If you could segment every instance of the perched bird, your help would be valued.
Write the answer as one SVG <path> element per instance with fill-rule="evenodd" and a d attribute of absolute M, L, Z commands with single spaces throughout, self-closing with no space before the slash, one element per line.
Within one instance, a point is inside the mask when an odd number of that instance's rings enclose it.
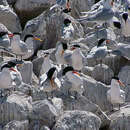
<path fill-rule="evenodd" d="M 32 35 L 27 35 L 24 40 L 28 43 L 27 44 L 21 40 L 20 41 L 20 37 L 21 33 L 14 33 L 12 34 L 11 45 L 11 50 L 15 55 L 16 53 L 16 59 L 18 55 L 19 57 L 20 55 L 22 61 L 22 57 L 27 56 L 27 57 L 31 55 L 31 53 L 32 55 L 34 50 L 32 48 L 33 44 L 32 46 L 33 43 L 32 38 L 34 39 L 35 37 Z M 38 40 L 40 40 L 39 38 Z"/>
<path fill-rule="evenodd" d="M 61 83 L 59 79 L 57 77 L 57 71 L 56 67 L 53 67 L 49 69 L 49 71 L 41 76 L 39 82 L 40 86 L 40 90 L 44 90 L 42 91 L 46 92 L 46 94 L 48 99 L 48 94 L 47 93 L 50 92 L 54 92 L 52 91 L 60 89 L 61 85 Z"/>
<path fill-rule="evenodd" d="M 65 58 L 66 63 L 72 66 L 73 66 L 74 70 L 78 71 L 82 71 L 81 70 L 83 67 L 84 58 L 85 58 L 80 49 L 80 45 L 72 45 L 71 50 L 73 52 L 68 53 L 70 54 L 65 53 L 64 56 L 64 60 Z"/>
<path fill-rule="evenodd" d="M 62 36 L 63 34 L 62 38 L 67 40 L 69 43 L 72 39 L 73 41 L 74 29 L 74 28 L 71 21 L 72 20 L 66 19 L 65 18 L 64 23 L 62 30 Z"/>
<path fill-rule="evenodd" d="M 63 42 L 58 42 L 60 43 L 57 43 L 55 56 L 57 64 L 62 65 L 66 64 L 65 63 L 65 61 L 63 57 L 63 56 L 65 52 L 68 48 L 68 47 L 67 43 Z"/>
<path fill-rule="evenodd" d="M 5 90 L 9 90 L 9 92 L 11 88 L 15 85 L 16 85 L 16 84 L 13 79 L 13 72 L 16 73 L 17 73 L 17 69 L 16 71 L 15 66 L 17 66 L 21 65 L 10 61 L 6 62 L 8 63 L 4 63 L 1 67 L 0 78 L 1 85 L 0 83 L 0 88 Z"/>
<path fill-rule="evenodd" d="M 115 46 L 117 47 L 109 53 L 111 53 L 115 55 L 124 57 L 129 60 L 130 60 L 130 45 L 121 43 L 119 43 Z"/>
<path fill-rule="evenodd" d="M 51 69 L 53 65 L 52 64 L 52 63 L 50 59 L 50 54 L 48 53 L 44 53 L 44 61 L 43 61 L 41 69 L 40 74 L 41 75 L 48 72 L 49 70 L 50 69 Z"/>
<path fill-rule="evenodd" d="M 113 0 L 105 0 L 105 2 L 103 2 L 103 7 L 97 10 L 98 11 L 94 11 L 90 14 L 92 15 L 84 16 L 82 16 L 84 17 L 78 20 L 79 21 L 84 21 L 87 20 L 85 21 L 96 22 L 98 24 L 103 25 L 101 24 L 106 23 L 110 20 L 111 20 L 114 15 L 114 12 L 112 8 L 113 4 Z"/>
<path fill-rule="evenodd" d="M 129 17 L 127 12 L 126 12 L 122 14 L 122 20 L 123 18 L 122 25 L 122 33 L 125 37 L 129 37 L 130 35 L 130 28 L 129 30 L 130 26 L 130 17 Z"/>
<path fill-rule="evenodd" d="M 97 60 L 100 60 L 102 66 L 102 60 L 106 57 L 109 52 L 107 49 L 106 42 L 107 44 L 110 43 L 110 40 L 104 39 L 105 38 L 101 39 L 98 41 L 98 45 L 95 47 L 93 47 L 87 56 L 87 59 L 89 59 L 93 58 Z"/>
<path fill-rule="evenodd" d="M 121 87 L 119 86 L 124 86 L 124 84 L 120 81 L 118 77 L 113 77 L 111 81 L 111 87 L 107 92 L 107 97 L 108 101 L 112 102 L 110 103 L 114 105 L 115 104 L 119 104 L 119 110 L 120 108 L 120 104 L 126 103 L 125 102 L 125 92 L 119 88 Z"/>
<path fill-rule="evenodd" d="M 62 73 L 63 77 L 64 75 L 66 80 L 63 82 L 69 81 L 70 83 L 70 87 L 69 91 L 71 92 L 75 92 L 75 98 L 77 98 L 77 94 L 80 94 L 80 96 L 83 92 L 83 88 L 84 90 L 83 85 L 83 81 L 79 73 L 77 71 L 76 72 L 72 66 L 68 66 L 64 68 Z"/>

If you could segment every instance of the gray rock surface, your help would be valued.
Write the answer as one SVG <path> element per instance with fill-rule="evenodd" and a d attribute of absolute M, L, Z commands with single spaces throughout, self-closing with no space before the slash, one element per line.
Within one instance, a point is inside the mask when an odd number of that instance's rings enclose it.
<path fill-rule="evenodd" d="M 16 120 L 10 122 L 4 126 L 3 130 L 28 130 L 29 126 L 28 128 L 29 124 L 28 120 L 20 121 L 14 121 Z"/>
<path fill-rule="evenodd" d="M 84 89 L 85 91 L 83 93 L 84 96 L 94 103 L 98 105 L 99 105 L 99 106 L 103 111 L 106 110 L 110 110 L 111 106 L 111 105 L 107 100 L 107 90 L 110 88 L 108 87 L 104 84 L 100 82 L 98 82 L 92 78 L 88 76 L 85 76 L 84 81 Z"/>
<path fill-rule="evenodd" d="M 59 113 L 55 106 L 51 104 L 52 103 L 47 100 L 40 100 L 38 101 L 33 102 L 32 107 L 33 105 L 33 109 L 32 111 L 29 115 L 29 118 L 32 120 L 40 120 L 45 123 L 44 124 L 44 125 L 51 126 L 54 124 L 55 120 Z"/>
<path fill-rule="evenodd" d="M 90 112 L 84 111 L 80 111 L 76 110 L 74 111 L 65 111 L 63 115 L 59 117 L 59 118 L 56 123 L 53 129 L 54 130 L 99 130 L 101 122 L 99 118 L 95 115 Z"/>
<path fill-rule="evenodd" d="M 1 0 L 0 3 L 0 5 L 8 6 L 8 4 L 6 0 Z"/>
<path fill-rule="evenodd" d="M 33 70 L 33 66 L 32 62 L 28 61 L 25 61 L 23 65 L 20 67 L 19 66 L 19 70 L 21 74 L 23 82 L 27 84 L 32 84 L 32 76 Z"/>
<path fill-rule="evenodd" d="M 109 115 L 111 116 L 109 116 L 112 121 L 111 122 L 109 130 L 129 130 L 130 129 L 129 125 L 130 119 L 130 106 L 127 106 L 123 108 L 122 107 L 120 111 L 117 111 L 111 114 Z"/>
<path fill-rule="evenodd" d="M 28 115 L 31 110 L 32 112 L 31 97 L 29 97 L 23 94 L 24 93 L 17 92 L 7 97 L 7 100 L 6 97 L 0 100 L 1 101 L 0 104 L 0 123 L 7 123 L 14 120 L 18 121 L 25 120 L 28 118 Z"/>
<path fill-rule="evenodd" d="M 6 6 L 0 5 L 0 22 L 5 25 L 8 29 L 9 31 L 14 32 L 20 32 L 21 31 L 21 27 L 19 19 L 15 12 L 12 11 L 10 7 Z"/>
<path fill-rule="evenodd" d="M 107 84 L 107 85 L 111 83 L 111 80 L 114 75 L 114 73 L 107 65 L 103 64 L 101 65 L 99 64 L 95 66 L 92 72 L 92 76 L 95 80 L 100 81 L 103 83 Z"/>

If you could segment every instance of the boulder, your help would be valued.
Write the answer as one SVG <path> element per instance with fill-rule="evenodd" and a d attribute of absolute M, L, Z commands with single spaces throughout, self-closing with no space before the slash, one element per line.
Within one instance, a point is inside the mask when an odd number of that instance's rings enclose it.
<path fill-rule="evenodd" d="M 48 0 L 36 0 L 38 1 L 34 0 L 17 0 L 14 6 L 15 9 L 17 13 L 21 20 L 23 26 L 24 25 L 25 25 L 26 22 L 31 19 L 37 16 L 47 9 L 51 6 L 51 3 L 49 1 L 51 0 L 46 1 Z"/>
<path fill-rule="evenodd" d="M 101 122 L 100 118 L 95 115 L 94 114 L 90 112 L 84 111 L 74 110 L 76 111 L 66 111 L 63 113 L 64 114 L 60 116 L 55 125 L 53 129 L 51 130 L 99 130 Z"/>
<path fill-rule="evenodd" d="M 27 84 L 32 84 L 32 77 L 33 69 L 33 65 L 31 61 L 25 61 L 21 67 L 18 68 L 20 69 L 18 69 L 21 74 L 23 82 Z"/>
<path fill-rule="evenodd" d="M 24 93 L 16 92 L 12 94 L 6 98 L 7 97 L 2 97 L 4 98 L 0 99 L 0 123 L 7 123 L 14 120 L 19 121 L 23 120 L 27 120 L 28 119 L 28 115 L 31 110 L 32 112 L 32 107 L 30 97 L 27 97 L 29 96 L 22 94 Z"/>
<path fill-rule="evenodd" d="M 118 75 L 119 78 L 125 85 L 124 89 L 122 86 L 123 91 L 124 90 L 126 94 L 126 101 L 129 102 L 130 102 L 130 66 L 125 66 L 123 67 L 122 67 Z"/>
<path fill-rule="evenodd" d="M 106 65 L 104 64 L 101 65 L 99 64 L 95 66 L 92 72 L 92 76 L 95 80 L 100 81 L 103 83 L 107 84 L 108 86 L 111 82 L 111 80 L 114 75 L 113 71 Z"/>
<path fill-rule="evenodd" d="M 47 100 L 41 100 L 33 102 L 32 107 L 33 105 L 33 109 L 32 111 L 29 115 L 29 118 L 32 120 L 40 120 L 45 123 L 43 124 L 46 125 L 50 127 L 54 124 L 55 121 L 57 116 L 58 116 L 59 113 L 56 107 L 53 105 Z"/>
<path fill-rule="evenodd" d="M 99 106 L 103 111 L 110 110 L 111 108 L 111 104 L 108 102 L 107 97 L 107 90 L 110 88 L 104 84 L 100 82 L 98 82 L 92 78 L 88 76 L 84 75 L 86 76 L 83 76 L 83 80 L 84 84 L 83 83 L 84 89 L 84 90 L 83 94 L 86 98 Z"/>
<path fill-rule="evenodd" d="M 29 123 L 28 120 L 20 121 L 15 121 L 15 120 L 10 122 L 4 126 L 3 130 L 28 130 Z"/>
<path fill-rule="evenodd" d="M 30 33 L 35 35 L 42 38 L 44 44 L 40 44 L 39 46 L 42 46 L 43 50 L 44 49 L 54 48 L 56 45 L 57 41 L 59 41 L 60 40 L 62 36 L 63 24 L 64 19 L 68 18 L 69 19 L 73 22 L 72 24 L 74 28 L 74 33 L 72 39 L 77 39 L 83 37 L 84 34 L 83 29 L 80 23 L 78 22 L 72 17 L 70 15 L 64 14 L 60 8 L 55 9 L 57 10 L 48 10 L 42 13 L 42 14 L 35 18 L 27 22 L 23 31 L 23 38 L 27 33 L 28 35 Z"/>
<path fill-rule="evenodd" d="M 99 106 L 93 103 L 85 97 L 84 96 L 80 96 L 76 99 L 70 98 L 63 98 L 64 108 L 65 111 L 74 110 L 88 111 L 93 113 L 98 116 L 101 120 L 101 127 L 109 126 L 110 122 L 110 120 L 106 114 L 101 110 Z"/>
<path fill-rule="evenodd" d="M 109 117 L 112 121 L 111 122 L 110 126 L 108 130 L 129 130 L 130 129 L 129 125 L 130 119 L 130 106 L 129 105 L 125 107 L 120 108 L 122 109 L 120 110 L 110 114 Z"/>
<path fill-rule="evenodd" d="M 20 22 L 18 17 L 15 13 L 15 12 L 12 11 L 10 7 L 6 6 L 0 5 L 0 22 L 5 25 L 8 29 L 9 31 L 14 32 L 20 32 L 21 31 L 21 27 Z"/>

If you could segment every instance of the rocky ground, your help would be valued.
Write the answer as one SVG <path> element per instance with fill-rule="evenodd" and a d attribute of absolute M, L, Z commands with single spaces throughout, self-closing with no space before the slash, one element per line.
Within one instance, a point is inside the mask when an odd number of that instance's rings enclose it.
<path fill-rule="evenodd" d="M 82 51 L 85 56 L 87 56 L 87 53 L 96 45 L 96 41 L 101 38 L 106 38 L 111 39 L 111 43 L 107 47 L 113 50 L 115 41 L 130 44 L 130 38 L 124 39 L 120 33 L 120 29 L 114 29 L 110 28 L 106 29 L 102 28 L 96 29 L 95 24 L 88 22 L 83 22 L 79 23 L 76 19 L 78 19 L 81 14 L 79 12 L 88 11 L 95 2 L 94 0 L 71 0 L 71 5 L 72 11 L 69 15 L 62 12 L 61 8 L 57 8 L 50 11 L 49 9 L 55 2 L 55 0 L 0 0 L 0 31 L 4 30 L 8 30 L 8 32 L 22 32 L 21 39 L 25 39 L 24 38 L 26 34 L 33 34 L 38 37 L 39 37 L 44 41 L 34 43 L 34 47 L 35 53 L 32 57 L 24 62 L 24 64 L 20 70 L 22 76 L 23 82 L 17 82 L 15 91 L 7 97 L 0 98 L 0 130 L 130 130 L 130 104 L 129 106 L 130 98 L 130 61 L 123 57 L 110 54 L 103 61 L 103 65 L 99 65 L 100 61 L 95 61 L 95 59 L 87 59 L 84 66 L 82 70 L 82 74 L 84 90 L 83 95 L 75 99 L 69 97 L 67 87 L 63 87 L 63 90 L 55 91 L 52 99 L 47 100 L 45 93 L 39 89 L 39 77 L 41 68 L 43 61 L 42 53 L 47 51 L 51 53 L 51 60 L 55 63 L 55 48 L 56 44 L 61 38 L 63 36 L 62 31 L 63 20 L 66 18 L 72 19 L 73 23 L 74 30 L 69 44 L 77 43 L 82 47 Z M 121 110 L 118 110 L 114 112 L 111 112 L 112 105 L 107 99 L 107 91 L 110 87 L 111 79 L 114 75 L 118 75 L 121 80 L 127 86 L 123 88 L 126 94 L 126 103 L 121 106 Z M 4 53 L 4 58 L 0 58 L 1 63 L 6 60 L 13 59 L 13 57 L 9 57 L 9 54 Z"/>

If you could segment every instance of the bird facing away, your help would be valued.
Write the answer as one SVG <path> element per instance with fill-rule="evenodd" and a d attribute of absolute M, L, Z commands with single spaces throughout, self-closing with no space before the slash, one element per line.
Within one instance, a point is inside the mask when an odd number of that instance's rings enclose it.
<path fill-rule="evenodd" d="M 48 92 L 54 92 L 52 91 L 60 89 L 61 85 L 61 83 L 57 77 L 57 71 L 56 67 L 51 67 L 53 68 L 49 69 L 49 71 L 41 76 L 39 81 L 40 85 L 40 89 L 44 91 L 45 93 L 46 91 L 46 95 Z M 48 96 L 47 97 L 48 99 Z"/>
<path fill-rule="evenodd" d="M 111 87 L 107 92 L 107 98 L 110 103 L 114 105 L 115 104 L 119 104 L 119 110 L 120 108 L 120 104 L 126 103 L 125 102 L 125 92 L 119 88 L 121 87 L 119 86 L 124 86 L 124 84 L 120 81 L 118 77 L 113 77 L 111 81 Z"/>

